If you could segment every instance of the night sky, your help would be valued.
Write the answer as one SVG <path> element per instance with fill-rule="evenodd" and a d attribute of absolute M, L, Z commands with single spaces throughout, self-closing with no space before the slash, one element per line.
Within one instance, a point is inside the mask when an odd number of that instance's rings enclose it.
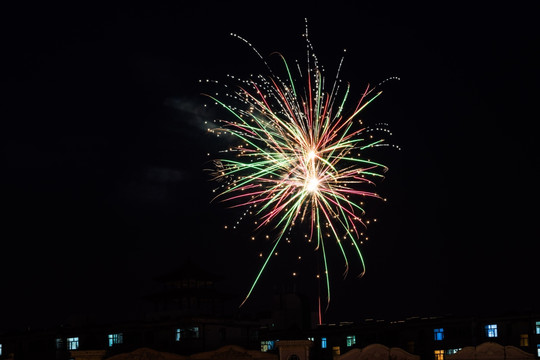
<path fill-rule="evenodd" d="M 215 153 L 221 143 L 205 131 L 204 121 L 213 121 L 214 110 L 202 108 L 205 101 L 198 79 L 225 79 L 226 73 L 242 75 L 265 70 L 252 51 L 229 33 L 237 33 L 250 41 L 265 56 L 278 50 L 289 60 L 305 58 L 304 18 L 308 17 L 310 37 L 320 61 L 332 73 L 347 48 L 342 76 L 357 93 L 392 76 L 402 79 L 385 83 L 382 96 L 369 106 L 362 118 L 368 123 L 387 122 L 394 135 L 389 141 L 400 146 L 402 151 L 382 151 L 380 160 L 391 168 L 376 190 L 389 200 L 369 208 L 379 221 L 368 229 L 370 240 L 363 247 L 368 271 L 362 279 L 355 278 L 355 269 L 342 280 L 343 263 L 338 253 L 330 259 L 336 276 L 326 321 L 353 321 L 368 318 L 397 319 L 410 316 L 491 313 L 539 310 L 538 284 L 537 180 L 538 163 L 535 142 L 538 127 L 539 57 L 540 32 L 535 9 L 521 5 L 462 6 L 453 3 L 424 6 L 409 4 L 370 4 L 357 1 L 312 2 L 308 5 L 291 7 L 290 2 L 263 2 L 246 6 L 239 3 L 212 2 L 133 5 L 101 7 L 90 5 L 5 5 L 2 12 L 3 86 L 1 206 L 2 210 L 0 253 L 0 329 L 54 326 L 85 315 L 114 319 L 140 315 L 146 308 L 142 296 L 156 290 L 155 277 L 174 269 L 189 259 L 225 278 L 222 285 L 238 303 L 248 290 L 261 263 L 256 255 L 265 241 L 250 242 L 249 222 L 235 231 L 223 227 L 234 222 L 237 214 L 218 203 L 210 203 L 212 185 L 204 171 L 208 152 Z M 314 294 L 306 279 L 313 275 L 310 266 L 293 263 L 284 254 L 271 263 L 242 313 L 264 309 L 274 292 L 294 288 Z M 305 248 L 283 246 L 282 254 L 301 252 L 314 256 Z M 292 269 L 300 275 L 291 279 Z"/>

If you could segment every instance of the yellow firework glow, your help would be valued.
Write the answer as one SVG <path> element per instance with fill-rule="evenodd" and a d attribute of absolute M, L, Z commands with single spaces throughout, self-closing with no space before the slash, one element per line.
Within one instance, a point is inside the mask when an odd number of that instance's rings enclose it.
<path fill-rule="evenodd" d="M 257 53 L 268 67 L 269 76 L 253 76 L 247 80 L 240 80 L 232 76 L 229 77 L 238 82 L 238 87 L 225 86 L 227 91 L 222 95 L 207 95 L 230 113 L 230 119 L 219 120 L 220 127 L 210 130 L 218 135 L 227 134 L 238 140 L 237 145 L 225 151 L 229 157 L 213 160 L 212 177 L 221 183 L 217 197 L 237 207 L 256 208 L 258 227 L 269 226 L 278 230 L 274 243 L 242 304 L 248 299 L 270 259 L 287 232 L 296 224 L 308 224 L 309 232 L 307 239 L 322 255 L 328 303 L 330 299 L 329 273 L 325 244 L 328 238 L 333 239 L 339 248 L 348 272 L 350 251 L 342 244 L 345 238 L 351 244 L 353 253 L 362 263 L 362 275 L 366 269 L 359 245 L 361 235 L 356 224 L 366 225 L 362 220 L 364 213 L 362 199 L 366 197 L 380 198 L 379 194 L 364 189 L 374 185 L 374 180 L 382 178 L 387 167 L 364 156 L 367 150 L 379 146 L 387 146 L 383 139 L 374 139 L 370 128 L 364 127 L 358 117 L 363 108 L 381 94 L 368 85 L 352 111 L 345 111 L 350 88 L 348 83 L 342 90 L 339 75 L 343 58 L 339 65 L 335 79 L 330 89 L 326 89 L 326 81 L 307 35 L 306 24 L 307 68 L 293 75 L 284 57 L 279 54 L 286 74 L 283 80 L 273 71 L 255 48 L 240 36 L 233 35 L 245 42 Z"/>

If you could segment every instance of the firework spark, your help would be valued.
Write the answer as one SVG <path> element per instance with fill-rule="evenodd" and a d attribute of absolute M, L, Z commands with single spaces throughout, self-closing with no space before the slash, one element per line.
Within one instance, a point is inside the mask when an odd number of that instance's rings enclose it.
<path fill-rule="evenodd" d="M 231 34 L 249 45 L 266 65 L 269 75 L 252 76 L 247 81 L 228 76 L 239 85 L 230 91 L 231 86 L 225 85 L 226 91 L 223 95 L 207 95 L 229 112 L 229 119 L 219 120 L 219 127 L 209 130 L 220 135 L 227 134 L 237 141 L 235 146 L 223 151 L 230 156 L 213 161 L 213 179 L 222 182 L 216 197 L 234 207 L 247 207 L 256 211 L 258 227 L 271 227 L 277 231 L 273 245 L 241 305 L 248 299 L 281 241 L 295 225 L 303 224 L 308 230 L 308 240 L 322 256 L 327 302 L 330 302 L 329 270 L 326 247 L 329 238 L 336 243 L 343 258 L 346 274 L 349 268 L 350 255 L 357 257 L 362 265 L 362 276 L 365 271 L 364 258 L 360 250 L 361 228 L 365 227 L 363 198 L 381 198 L 377 193 L 369 190 L 387 170 L 387 166 L 364 157 L 367 150 L 379 146 L 387 146 L 383 139 L 375 139 L 370 128 L 364 127 L 358 117 L 361 111 L 381 93 L 368 85 L 352 109 L 345 111 L 350 89 L 350 83 L 342 88 L 339 76 L 343 60 L 342 56 L 334 80 L 328 90 L 323 68 L 319 64 L 308 36 L 306 20 L 307 67 L 303 69 L 297 64 L 297 72 L 293 73 L 284 57 L 278 53 L 271 55 L 280 57 L 286 76 L 282 78 L 276 74 L 256 49 L 245 38 Z"/>

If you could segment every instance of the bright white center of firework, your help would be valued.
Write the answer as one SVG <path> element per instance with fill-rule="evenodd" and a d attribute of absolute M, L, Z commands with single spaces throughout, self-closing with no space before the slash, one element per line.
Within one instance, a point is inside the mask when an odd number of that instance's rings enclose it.
<path fill-rule="evenodd" d="M 308 152 L 307 156 L 308 160 L 313 160 L 316 156 L 316 154 L 314 150 L 312 150 Z"/>
<path fill-rule="evenodd" d="M 319 184 L 319 179 L 315 177 L 308 178 L 305 184 L 305 189 L 309 192 L 314 192 L 318 190 Z"/>

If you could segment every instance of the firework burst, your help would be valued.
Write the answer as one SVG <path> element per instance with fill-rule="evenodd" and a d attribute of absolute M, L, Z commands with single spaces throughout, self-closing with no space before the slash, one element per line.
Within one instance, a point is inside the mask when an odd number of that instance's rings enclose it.
<path fill-rule="evenodd" d="M 361 276 L 365 271 L 365 263 L 360 247 L 362 231 L 365 226 L 363 198 L 381 198 L 376 192 L 368 190 L 387 172 L 387 167 L 366 157 L 365 153 L 371 148 L 389 145 L 382 140 L 374 138 L 372 129 L 365 127 L 358 117 L 361 111 L 381 93 L 368 85 L 354 106 L 348 112 L 346 106 L 350 90 L 350 84 L 343 86 L 339 76 L 343 60 L 342 56 L 333 82 L 328 87 L 324 74 L 309 40 L 306 21 L 305 37 L 307 53 L 307 65 L 304 70 L 296 62 L 296 71 L 292 71 L 284 57 L 277 52 L 271 55 L 279 57 L 285 76 L 279 77 L 260 54 L 248 41 L 237 35 L 232 35 L 248 44 L 264 63 L 268 71 L 268 76 L 257 75 L 245 80 L 227 76 L 236 86 L 224 85 L 224 94 L 207 95 L 228 112 L 228 119 L 218 120 L 218 127 L 210 130 L 216 134 L 231 136 L 237 143 L 223 152 L 228 155 L 213 161 L 212 178 L 221 183 L 216 197 L 234 207 L 248 207 L 256 215 L 258 228 L 268 227 L 276 231 L 274 242 L 242 304 L 248 299 L 280 243 L 295 225 L 307 227 L 307 239 L 322 256 L 323 274 L 328 305 L 330 301 L 329 269 L 326 249 L 330 239 L 339 249 L 348 273 L 350 256 L 358 258 L 362 264 Z"/>

